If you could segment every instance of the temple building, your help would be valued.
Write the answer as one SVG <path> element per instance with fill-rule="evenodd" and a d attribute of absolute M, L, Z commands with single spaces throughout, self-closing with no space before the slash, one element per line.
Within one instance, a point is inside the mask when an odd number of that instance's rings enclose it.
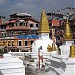
<path fill-rule="evenodd" d="M 39 22 L 37 20 L 33 19 L 31 15 L 27 13 L 17 13 L 15 14 L 10 15 L 10 20 L 8 22 L 0 24 L 0 47 L 7 47 L 11 48 L 12 47 L 11 51 L 14 51 L 14 47 L 17 48 L 16 51 L 19 51 L 18 49 L 21 49 L 20 50 L 21 51 L 29 51 L 32 44 L 34 40 L 36 40 L 39 36 L 38 37 L 38 32 Z"/>

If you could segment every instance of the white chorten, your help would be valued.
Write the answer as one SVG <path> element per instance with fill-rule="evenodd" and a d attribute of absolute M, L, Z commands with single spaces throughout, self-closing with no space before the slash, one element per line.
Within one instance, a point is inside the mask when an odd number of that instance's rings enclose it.
<path fill-rule="evenodd" d="M 56 50 L 54 51 L 53 52 L 51 48 L 49 52 L 48 50 L 48 46 L 52 48 L 53 40 L 49 38 L 49 34 L 50 30 L 49 31 L 49 26 L 46 14 L 45 13 L 44 9 L 43 8 L 41 15 L 40 23 L 39 32 L 39 39 L 38 39 L 35 41 L 34 42 L 32 45 L 32 52 L 35 52 L 37 55 L 38 53 L 39 48 L 41 53 L 49 53 L 50 52 L 54 54 L 57 54 L 57 51 Z M 56 46 L 56 45 L 55 44 L 55 46 Z M 42 49 L 40 49 L 40 48 L 41 48 Z"/>
<path fill-rule="evenodd" d="M 66 24 L 65 28 L 64 41 L 63 45 L 61 47 L 60 45 L 61 53 L 60 51 L 61 55 L 68 55 L 69 57 L 70 53 L 70 47 L 73 43 L 74 45 L 74 40 L 72 38 L 72 34 L 71 29 L 69 25 L 68 18 Z"/>
<path fill-rule="evenodd" d="M 5 53 L 7 54 L 3 54 L 3 58 L 0 58 L 0 75 L 25 75 L 25 66 L 23 65 L 23 61 L 18 58 L 14 58 L 11 54 Z"/>

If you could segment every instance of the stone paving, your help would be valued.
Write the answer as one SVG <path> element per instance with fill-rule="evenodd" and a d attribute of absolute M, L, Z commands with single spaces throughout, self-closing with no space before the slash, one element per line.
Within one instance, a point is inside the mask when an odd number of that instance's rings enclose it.
<path fill-rule="evenodd" d="M 27 65 L 25 68 L 25 75 L 37 75 L 39 74 L 34 74 L 32 70 L 33 69 L 30 69 Z"/>
<path fill-rule="evenodd" d="M 47 75 L 47 74 L 44 70 L 40 69 L 42 70 L 37 70 L 35 73 L 32 71 L 33 70 L 28 67 L 30 66 L 26 66 L 25 71 L 25 75 Z"/>

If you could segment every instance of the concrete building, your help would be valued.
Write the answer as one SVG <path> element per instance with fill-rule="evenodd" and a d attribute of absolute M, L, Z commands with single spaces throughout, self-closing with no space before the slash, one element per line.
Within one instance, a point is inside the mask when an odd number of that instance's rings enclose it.
<path fill-rule="evenodd" d="M 11 50 L 11 52 L 12 50 L 13 52 L 15 47 L 18 48 L 20 49 L 18 50 L 19 49 L 15 50 L 15 51 L 19 51 L 20 50 L 21 51 L 29 51 L 32 44 L 34 40 L 36 40 L 39 36 L 38 37 L 38 32 L 39 22 L 37 20 L 33 19 L 31 15 L 26 13 L 17 13 L 15 14 L 10 15 L 10 21 L 9 21 L 6 23 L 0 24 L 0 46 L 3 47 L 7 46 L 8 47 L 12 47 Z"/>

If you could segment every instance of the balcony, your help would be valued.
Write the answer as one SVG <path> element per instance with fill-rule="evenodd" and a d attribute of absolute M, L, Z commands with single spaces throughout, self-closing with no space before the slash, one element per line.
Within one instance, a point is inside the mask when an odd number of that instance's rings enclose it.
<path fill-rule="evenodd" d="M 16 30 L 20 30 L 18 31 L 22 30 L 26 31 L 24 30 L 30 30 L 30 28 L 29 27 L 21 26 L 23 27 L 19 26 L 15 26 L 17 27 L 8 27 L 7 26 L 6 31 Z"/>

